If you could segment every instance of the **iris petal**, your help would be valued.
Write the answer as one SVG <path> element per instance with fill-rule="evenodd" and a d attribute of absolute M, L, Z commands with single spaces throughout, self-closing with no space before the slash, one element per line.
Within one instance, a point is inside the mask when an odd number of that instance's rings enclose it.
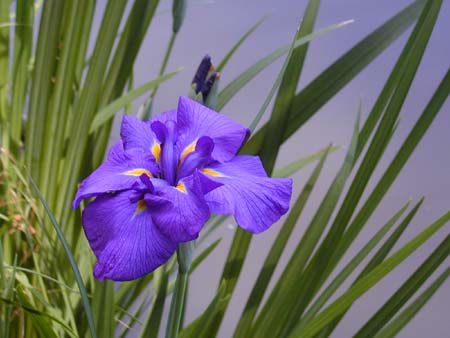
<path fill-rule="evenodd" d="M 78 206 L 82 199 L 93 197 L 100 194 L 128 189 L 131 189 L 135 183 L 140 181 L 140 175 L 145 174 L 152 176 L 157 174 L 159 170 L 151 155 L 138 149 L 133 149 L 127 152 L 123 150 L 122 141 L 112 147 L 105 162 L 100 165 L 92 174 L 82 181 L 77 192 L 73 205 L 74 209 Z"/>
<path fill-rule="evenodd" d="M 156 121 L 151 124 L 151 128 L 161 143 L 160 160 L 160 165 L 162 172 L 163 178 L 173 185 L 175 184 L 178 158 L 178 150 L 175 144 L 177 140 L 177 124 L 172 120 L 170 120 L 163 124 L 161 121 Z"/>
<path fill-rule="evenodd" d="M 216 112 L 211 110 L 195 101 L 189 99 L 185 97 L 180 97 L 177 112 L 177 121 L 179 136 L 179 142 L 182 149 L 184 149 L 201 136 L 209 136 L 213 141 L 215 146 L 211 156 L 216 160 L 221 161 L 227 161 L 234 157 L 249 133 L 249 129 Z"/>
<path fill-rule="evenodd" d="M 180 168 L 178 174 L 178 178 L 183 178 L 183 177 L 192 175 L 197 168 L 201 168 L 212 160 L 211 157 L 214 148 L 214 144 L 211 138 L 206 136 L 202 136 L 196 143 L 195 147 L 193 151 L 187 155 L 185 159 L 180 158 Z"/>
<path fill-rule="evenodd" d="M 169 238 L 176 242 L 186 242 L 197 238 L 200 231 L 204 224 L 210 218 L 210 212 L 207 204 L 204 198 L 200 180 L 195 174 L 178 182 L 177 187 L 166 184 L 160 180 L 156 179 L 152 179 L 155 189 L 154 194 L 145 194 L 145 201 L 151 213 L 154 224 Z"/>
<path fill-rule="evenodd" d="M 233 214 L 238 224 L 244 229 L 253 233 L 259 233 L 265 230 L 282 216 L 288 210 L 292 191 L 292 179 L 269 178 L 265 173 L 258 157 L 246 156 L 238 156 L 226 163 L 216 163 L 206 168 L 218 174 L 213 175 L 209 175 L 207 169 L 201 173 L 210 179 L 223 185 L 211 191 L 204 196 L 210 208 L 211 212 L 221 214 Z"/>
<path fill-rule="evenodd" d="M 85 233 L 90 245 L 98 260 L 94 269 L 94 276 L 99 280 L 109 279 L 120 281 L 136 279 L 152 271 L 169 259 L 175 251 L 177 244 L 161 233 L 159 229 L 154 225 L 149 211 L 142 202 L 132 203 L 129 198 L 133 191 L 127 191 L 112 195 L 100 195 L 94 201 L 87 205 L 83 212 L 83 224 Z"/>
<path fill-rule="evenodd" d="M 157 140 L 155 135 L 151 129 L 151 124 L 156 121 L 160 121 L 164 123 L 169 120 L 176 120 L 176 110 L 172 110 L 158 115 L 147 121 L 142 121 L 135 117 L 130 115 L 125 115 L 123 118 L 120 132 L 122 141 L 123 141 L 125 149 L 140 148 L 146 151 L 151 151 L 154 153 L 156 149 L 154 145 L 159 143 Z"/>

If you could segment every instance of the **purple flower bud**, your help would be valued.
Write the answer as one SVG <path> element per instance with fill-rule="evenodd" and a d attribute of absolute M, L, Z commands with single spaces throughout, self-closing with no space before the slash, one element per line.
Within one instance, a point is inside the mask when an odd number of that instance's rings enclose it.
<path fill-rule="evenodd" d="M 210 56 L 209 55 L 205 55 L 200 64 L 198 68 L 192 81 L 192 84 L 196 85 L 195 86 L 195 91 L 197 95 L 202 89 L 204 85 L 207 78 L 208 73 L 213 69 Z"/>

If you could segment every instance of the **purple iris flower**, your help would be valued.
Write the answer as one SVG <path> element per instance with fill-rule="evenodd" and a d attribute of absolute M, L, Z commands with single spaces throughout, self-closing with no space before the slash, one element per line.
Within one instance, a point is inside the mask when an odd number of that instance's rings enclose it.
<path fill-rule="evenodd" d="M 74 208 L 78 207 L 82 199 L 96 197 L 84 209 L 82 218 L 85 234 L 98 260 L 94 268 L 94 276 L 99 280 L 110 279 L 120 281 L 138 278 L 152 271 L 170 258 L 180 242 L 194 241 L 211 214 L 233 214 L 238 225 L 253 233 L 259 233 L 267 229 L 288 210 L 292 191 L 292 179 L 268 178 L 259 158 L 255 156 L 235 156 L 249 133 L 248 129 L 192 100 L 181 96 L 177 109 L 160 114 L 147 121 L 141 121 L 131 116 L 124 116 L 121 128 L 121 140 L 112 147 L 104 163 L 81 183 L 73 203 Z"/>

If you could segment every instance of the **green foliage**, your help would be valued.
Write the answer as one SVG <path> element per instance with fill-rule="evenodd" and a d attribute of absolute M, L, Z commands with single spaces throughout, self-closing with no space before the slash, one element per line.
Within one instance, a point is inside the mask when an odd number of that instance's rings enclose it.
<path fill-rule="evenodd" d="M 178 254 L 152 273 L 138 280 L 118 284 L 94 280 L 92 276 L 93 257 L 81 227 L 80 210 L 71 210 L 70 205 L 78 183 L 104 158 L 115 114 L 123 110 L 130 115 L 133 100 L 147 93 L 147 99 L 138 115 L 148 118 L 160 84 L 181 70 L 166 72 L 167 64 L 186 17 L 188 2 L 173 0 L 171 34 L 157 77 L 139 86 L 133 84 L 133 65 L 159 5 L 159 0 L 134 0 L 126 12 L 127 0 L 108 1 L 96 37 L 92 31 L 93 18 L 98 9 L 94 1 L 15 1 L 15 13 L 11 13 L 12 0 L 0 0 L 0 129 L 1 135 L 0 172 L 0 336 L 5 338 L 66 337 L 157 337 L 208 338 L 217 336 L 234 292 L 252 240 L 252 235 L 238 228 L 223 266 L 222 276 L 214 296 L 202 314 L 191 323 L 184 322 L 190 277 L 218 246 L 221 239 L 211 238 L 227 216 L 213 216 L 197 241 L 179 247 Z M 442 0 L 416 0 L 359 42 L 303 88 L 297 90 L 309 45 L 317 37 L 350 23 L 346 21 L 314 31 L 320 0 L 309 0 L 292 42 L 261 58 L 222 88 L 216 80 L 208 105 L 219 111 L 263 70 L 285 55 L 284 63 L 250 127 L 255 133 L 244 146 L 240 153 L 260 155 L 267 172 L 276 177 L 287 177 L 318 161 L 292 206 L 260 269 L 234 333 L 235 338 L 265 338 L 329 337 L 353 303 L 379 282 L 450 221 L 450 211 L 444 214 L 403 245 L 398 243 L 424 202 L 423 198 L 411 209 L 409 201 L 398 209 L 352 257 L 347 253 L 382 201 L 441 109 L 450 92 L 450 70 L 446 73 L 417 121 L 372 189 L 367 187 L 395 135 L 397 123 L 440 11 Z M 361 121 L 362 110 L 360 106 L 345 158 L 286 265 L 280 264 L 287 243 L 310 201 L 327 159 L 339 147 L 329 146 L 279 169 L 276 162 L 280 147 L 344 87 L 414 23 L 414 27 L 387 81 L 365 121 Z M 450 238 L 448 234 L 427 258 L 359 329 L 355 337 L 393 337 L 413 318 L 450 275 L 448 267 L 430 283 L 430 278 L 450 254 Z M 221 59 L 216 71 L 224 72 L 238 49 L 265 20 L 261 19 L 249 28 Z M 256 128 L 273 101 L 273 107 L 266 123 Z M 90 40 L 93 44 L 93 55 L 86 54 Z M 340 268 L 344 255 L 350 259 Z M 162 325 L 168 312 L 167 329 Z M 281 269 L 281 275 L 276 278 L 275 269 Z"/>

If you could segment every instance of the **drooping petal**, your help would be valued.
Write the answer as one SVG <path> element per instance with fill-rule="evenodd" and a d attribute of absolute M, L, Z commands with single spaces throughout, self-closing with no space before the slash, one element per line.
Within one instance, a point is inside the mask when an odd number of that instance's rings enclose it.
<path fill-rule="evenodd" d="M 169 185 L 158 179 L 152 179 L 155 189 L 154 194 L 145 194 L 145 201 L 152 215 L 153 222 L 159 229 L 163 233 L 172 240 L 176 242 L 184 242 L 196 239 L 201 229 L 210 216 L 209 208 L 204 198 L 199 179 L 194 175 L 179 181 L 176 187 Z"/>
<path fill-rule="evenodd" d="M 133 203 L 130 199 L 131 191 L 126 191 L 115 194 L 107 194 L 98 196 L 95 200 L 87 205 L 83 212 L 82 220 L 85 233 L 90 245 L 98 260 L 94 268 L 94 276 L 99 280 L 109 279 L 120 281 L 136 279 L 152 271 L 165 262 L 171 257 L 177 247 L 177 243 L 172 241 L 160 232 L 158 228 L 153 224 L 150 212 L 142 201 Z"/>
<path fill-rule="evenodd" d="M 140 148 L 146 151 L 151 151 L 156 158 L 156 154 L 159 143 L 154 133 L 151 128 L 151 124 L 156 121 L 160 121 L 164 123 L 169 120 L 173 120 L 176 121 L 176 110 L 171 110 L 155 116 L 147 121 L 142 121 L 135 117 L 130 115 L 125 115 L 123 118 L 120 132 L 122 141 L 123 141 L 125 149 Z"/>
<path fill-rule="evenodd" d="M 253 233 L 259 233 L 267 229 L 283 215 L 288 210 L 292 192 L 292 180 L 288 179 L 270 178 L 266 176 L 258 157 L 246 156 L 239 156 L 226 163 L 215 163 L 202 170 L 202 173 L 210 179 L 223 184 L 223 185 L 211 191 L 204 196 L 210 208 L 211 212 L 221 214 L 233 214 L 238 224 L 244 229 Z"/>
<path fill-rule="evenodd" d="M 249 133 L 249 129 L 214 111 L 196 102 L 185 97 L 180 97 L 177 112 L 177 121 L 179 136 L 179 143 L 182 149 L 181 156 L 185 156 L 195 149 L 195 143 L 201 136 L 209 136 L 213 141 L 215 146 L 212 155 L 215 160 L 221 161 L 227 161 L 234 157 Z"/>
<path fill-rule="evenodd" d="M 222 183 L 213 180 L 208 177 L 210 175 L 203 174 L 199 174 L 199 179 L 201 186 L 203 194 L 205 195 L 211 191 L 223 185 Z"/>
<path fill-rule="evenodd" d="M 122 142 L 117 142 L 112 148 L 108 155 L 107 159 L 89 176 L 84 180 L 80 184 L 75 198 L 73 204 L 74 209 L 78 206 L 82 199 L 89 198 L 103 193 L 123 190 L 132 188 L 135 183 L 139 181 L 139 177 L 143 174 L 150 176 L 156 175 L 159 170 L 151 154 L 146 153 L 139 149 L 132 149 L 128 151 L 123 150 Z"/>

